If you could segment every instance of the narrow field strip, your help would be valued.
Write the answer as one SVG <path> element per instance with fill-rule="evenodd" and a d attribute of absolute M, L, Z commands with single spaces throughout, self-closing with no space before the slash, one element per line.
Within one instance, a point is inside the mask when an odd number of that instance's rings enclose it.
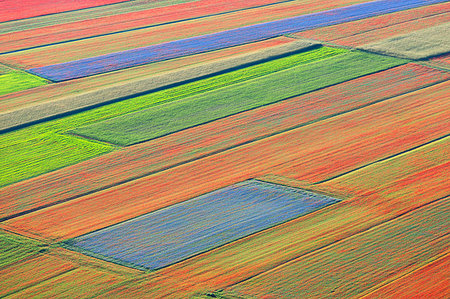
<path fill-rule="evenodd" d="M 29 89 L 48 84 L 49 82 L 47 80 L 23 71 L 11 69 L 4 67 L 0 66 L 0 96 L 7 94 Z"/>
<path fill-rule="evenodd" d="M 168 24 L 154 27 L 102 36 L 28 50 L 7 54 L 0 55 L 0 60 L 17 68 L 28 69 L 61 63 L 133 49 L 192 37 L 201 36 L 241 27 L 313 13 L 362 2 L 368 0 L 336 0 L 332 2 L 325 0 L 298 0 L 279 4 L 221 15 L 185 21 L 181 23 Z"/>
<path fill-rule="evenodd" d="M 77 0 L 76 2 L 68 0 L 59 0 L 56 6 L 53 1 L 43 0 L 27 0 L 26 2 L 22 2 L 13 0 L 5 0 L 0 3 L 0 22 L 3 22 L 21 19 L 51 14 L 67 11 L 71 11 L 80 9 L 128 1 L 126 0 Z"/>
<path fill-rule="evenodd" d="M 431 57 L 449 53 L 450 51 L 450 36 L 448 33 L 450 30 L 450 18 L 449 22 L 444 24 L 412 32 L 408 34 L 393 37 L 359 47 L 360 49 L 381 54 L 411 59 L 425 59 Z"/>
<path fill-rule="evenodd" d="M 70 97 L 64 97 L 57 101 L 51 101 L 38 105 L 34 105 L 7 113 L 0 114 L 0 133 L 2 133 L 26 126 L 52 118 L 60 117 L 111 103 L 124 99 L 174 86 L 212 76 L 263 62 L 318 47 L 311 42 L 301 41 L 293 41 L 293 42 L 272 47 L 258 51 L 230 58 L 226 58 L 197 66 L 186 68 L 144 78 L 125 84 L 116 84 L 112 87 L 108 88 L 99 89 L 93 92 L 88 92 L 78 95 Z M 319 50 L 317 53 L 328 51 L 329 55 L 333 55 L 333 51 L 338 54 L 338 50 Z M 277 71 L 275 67 L 272 71 Z"/>
<path fill-rule="evenodd" d="M 141 111 L 71 130 L 69 132 L 82 136 L 124 146 L 129 145 L 159 137 L 247 110 L 272 103 L 328 86 L 404 63 L 404 62 L 366 54 L 349 52 L 341 55 L 294 67 L 242 83 L 212 91 L 206 93 Z"/>
<path fill-rule="evenodd" d="M 8 184 L 65 166 L 71 165 L 106 152 L 113 150 L 112 146 L 102 143 L 61 133 L 73 128 L 116 116 L 158 104 L 166 101 L 172 101 L 210 90 L 233 84 L 310 62 L 342 53 L 341 49 L 320 48 L 315 50 L 270 61 L 205 79 L 163 90 L 147 95 L 118 102 L 95 109 L 51 121 L 45 122 L 19 130 L 3 134 L 0 143 L 0 153 L 5 158 L 0 161 L 0 167 L 7 170 L 9 175 L 0 177 L 0 186 Z M 73 150 L 68 150 L 68 147 L 73 147 Z"/>
<path fill-rule="evenodd" d="M 160 7 L 195 1 L 196 0 L 160 0 L 156 1 L 140 0 L 129 1 L 121 2 L 111 5 L 93 7 L 75 11 L 70 11 L 30 18 L 0 23 L 0 34 L 5 34 L 51 26 L 68 23 L 76 22 L 122 14 L 125 14 Z"/>
<path fill-rule="evenodd" d="M 324 207 L 338 202 L 339 200 L 328 196 L 316 194 L 308 191 L 254 180 L 249 180 L 230 186 L 215 191 L 146 215 L 85 235 L 66 241 L 71 248 L 86 254 L 136 267 L 141 267 L 154 270 L 170 265 L 203 252 L 309 213 Z"/>
<path fill-rule="evenodd" d="M 408 64 L 346 82 L 295 98 L 195 127 L 151 141 L 108 154 L 104 156 L 28 180 L 17 183 L 0 189 L 0 203 L 1 218 L 13 216 L 23 212 L 53 204 L 59 201 L 65 201 L 89 193 L 125 182 L 228 149 L 303 125 L 311 121 L 327 117 L 347 111 L 450 78 L 449 74 L 414 64 Z"/>
<path fill-rule="evenodd" d="M 220 2 L 216 2 L 211 0 L 199 0 L 199 1 L 184 3 L 122 14 L 80 21 L 49 26 L 0 35 L 0 53 L 11 52 L 56 43 L 60 43 L 95 36 L 97 36 L 163 24 L 178 22 L 186 20 L 214 15 L 262 6 L 271 5 L 282 2 L 289 2 L 285 0 L 278 1 L 274 0 L 235 0 L 227 1 L 226 5 Z"/>
<path fill-rule="evenodd" d="M 445 251 L 448 244 L 448 228 L 450 200 L 446 198 L 428 206 L 419 209 L 338 243 L 295 260 L 229 288 L 223 293 L 254 297 L 271 296 L 278 298 L 288 298 L 308 296 L 319 297 L 334 296 L 338 297 L 357 296 L 367 289 L 396 274 Z"/>
<path fill-rule="evenodd" d="M 46 238 L 65 239 L 81 235 L 194 197 L 240 181 L 270 173 L 290 176 L 312 182 L 319 181 L 362 166 L 366 164 L 433 140 L 448 133 L 449 99 L 441 95 L 448 93 L 450 82 L 436 85 L 341 115 L 302 127 L 176 167 L 96 193 L 3 222 L 10 228 L 19 231 L 29 231 Z"/>
<path fill-rule="evenodd" d="M 165 279 L 161 281 L 150 276 L 146 281 L 136 284 L 132 284 L 105 294 L 105 297 L 110 296 L 126 297 L 130 296 L 163 298 L 176 295 L 188 297 L 194 294 L 210 292 L 241 282 L 297 258 L 362 232 L 438 200 L 449 193 L 440 186 L 445 186 L 446 178 L 444 174 L 448 170 L 450 165 L 442 166 L 437 162 L 427 167 L 418 169 L 410 173 L 409 183 L 405 185 L 403 177 L 393 182 L 382 191 L 388 196 L 382 196 L 376 191 L 372 193 L 370 197 L 353 197 L 334 205 L 276 227 L 237 241 L 211 251 L 162 269 L 156 272 Z M 418 161 L 422 159 L 420 153 L 412 153 L 403 157 L 404 161 Z M 390 193 L 390 188 L 396 188 L 396 183 L 401 184 L 403 190 Z M 383 172 L 390 176 L 389 168 Z M 324 187 L 318 186 L 319 190 Z"/>
<path fill-rule="evenodd" d="M 280 46 L 288 44 L 295 41 L 284 36 L 250 44 L 185 57 L 168 61 L 151 64 L 94 76 L 86 78 L 76 79 L 69 82 L 65 82 L 50 84 L 33 89 L 33 93 L 28 91 L 16 92 L 14 96 L 6 95 L 0 97 L 0 111 L 17 110 L 29 106 L 45 102 L 59 100 L 63 97 L 73 96 L 78 95 L 81 89 L 85 93 L 100 89 L 104 89 L 107 87 L 118 86 L 138 80 L 149 78 L 149 74 L 156 75 L 181 69 L 188 67 L 197 66 L 214 61 L 216 62 L 234 57 L 235 58 L 242 55 L 249 54 L 266 49 L 274 49 Z"/>
<path fill-rule="evenodd" d="M 33 286 L 47 280 L 67 272 L 76 268 L 76 265 L 70 262 L 53 256 L 45 255 L 35 255 L 21 261 L 0 269 L 0 296 L 3 297 Z"/>
<path fill-rule="evenodd" d="M 224 48 L 275 37 L 283 34 L 296 32 L 308 29 L 356 20 L 387 13 L 418 7 L 423 5 L 443 2 L 443 0 L 432 0 L 426 1 L 414 0 L 398 1 L 379 0 L 377 1 L 369 2 L 322 12 L 239 28 L 207 35 L 194 37 L 126 51 L 120 52 L 58 64 L 29 69 L 28 71 L 55 82 L 68 80 L 140 65 Z"/>
<path fill-rule="evenodd" d="M 109 288 L 124 281 L 124 278 L 112 273 L 92 268 L 80 267 L 62 274 L 19 292 L 13 294 L 8 298 L 30 298 L 34 297 L 49 298 L 54 298 L 63 294 L 68 297 L 73 298 L 77 297 L 81 298 L 94 297 L 102 293 L 104 289 Z"/>
<path fill-rule="evenodd" d="M 450 3 L 441 3 L 397 12 L 378 16 L 366 19 L 330 26 L 305 31 L 294 34 L 295 36 L 329 42 L 333 42 L 340 45 L 354 47 L 361 44 L 358 39 L 368 40 L 369 37 L 381 39 L 385 38 L 399 31 L 398 27 L 405 28 L 410 26 L 410 30 L 414 30 L 426 28 L 430 23 L 426 20 L 431 17 L 440 19 L 441 15 L 447 15 L 450 11 Z M 410 25 L 417 24 L 423 23 L 421 28 L 416 29 Z M 374 40 L 362 42 L 367 43 Z M 402 32 L 396 33 L 401 34 Z"/>
<path fill-rule="evenodd" d="M 450 282 L 448 276 L 448 270 L 450 267 L 450 255 L 448 254 L 443 257 L 431 262 L 423 267 L 386 285 L 372 292 L 362 298 L 378 298 L 411 297 L 409 298 L 416 296 L 420 298 L 445 298 L 448 294 L 450 290 Z"/>

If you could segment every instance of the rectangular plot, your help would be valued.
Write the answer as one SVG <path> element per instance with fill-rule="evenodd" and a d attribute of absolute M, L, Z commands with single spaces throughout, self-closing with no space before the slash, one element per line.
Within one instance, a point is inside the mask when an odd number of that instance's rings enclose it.
<path fill-rule="evenodd" d="M 386 39 L 359 47 L 361 49 L 372 52 L 404 58 L 417 59 L 423 59 L 443 54 L 450 52 L 450 37 L 448 33 L 450 30 L 450 22 L 448 23 L 424 29 L 407 34 Z"/>
<path fill-rule="evenodd" d="M 422 262 L 446 251 L 449 239 L 447 235 L 449 219 L 450 199 L 446 198 L 385 223 L 359 234 L 303 257 L 298 258 L 272 270 L 229 288 L 225 293 L 231 293 L 243 296 L 256 297 L 272 296 L 276 298 L 293 297 L 350 297 L 357 296 L 386 279 L 404 271 L 414 265 Z"/>
<path fill-rule="evenodd" d="M 234 85 L 174 102 L 162 105 L 72 130 L 70 132 L 83 136 L 120 145 L 129 145 L 166 135 L 178 131 L 230 115 L 272 103 L 357 77 L 404 63 L 404 61 L 354 52 L 350 52 L 327 59 L 323 59 L 316 62 L 298 66 L 239 84 Z"/>
<path fill-rule="evenodd" d="M 58 200 L 66 200 L 79 196 L 85 192 L 90 192 L 153 173 L 217 152 L 248 142 L 322 118 L 330 116 L 439 82 L 450 78 L 449 74 L 423 66 L 412 64 L 408 64 L 346 82 L 298 97 L 229 117 L 121 150 L 97 158 L 0 189 L 0 216 L 4 217 L 52 203 Z"/>
<path fill-rule="evenodd" d="M 88 254 L 98 255 L 102 258 L 110 259 L 134 266 L 152 269 L 158 269 L 203 252 L 311 212 L 320 208 L 337 202 L 338 200 L 331 197 L 293 188 L 263 182 L 254 180 L 250 180 L 212 192 L 170 207 L 130 220 L 126 222 L 67 241 L 71 246 Z"/>
<path fill-rule="evenodd" d="M 289 33 L 361 19 L 373 16 L 422 6 L 427 4 L 440 3 L 444 0 L 430 0 L 426 1 L 414 0 L 393 1 L 383 0 L 369 2 L 322 12 L 254 25 L 206 35 L 193 37 L 146 47 L 128 50 L 120 52 L 58 64 L 29 69 L 29 71 L 40 76 L 56 82 L 78 78 L 145 64 L 205 52 L 262 40 Z"/>

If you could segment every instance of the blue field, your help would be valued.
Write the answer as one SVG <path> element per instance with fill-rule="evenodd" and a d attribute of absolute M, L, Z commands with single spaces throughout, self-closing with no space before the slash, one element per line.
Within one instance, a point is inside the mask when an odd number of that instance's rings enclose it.
<path fill-rule="evenodd" d="M 56 82 L 89 76 L 102 73 L 180 57 L 250 43 L 275 37 L 285 34 L 357 20 L 383 14 L 399 11 L 436 3 L 445 2 L 445 0 L 405 0 L 399 1 L 382 0 L 359 4 L 286 19 L 248 26 L 207 35 L 200 36 L 144 47 L 58 64 L 35 68 L 27 71 L 50 80 Z"/>
<path fill-rule="evenodd" d="M 177 262 L 202 252 L 212 249 L 270 227 L 287 221 L 337 202 L 335 198 L 298 189 L 254 180 L 249 180 L 198 197 L 92 233 L 87 234 L 68 241 L 71 246 L 88 254 L 102 257 L 121 263 L 154 270 Z"/>

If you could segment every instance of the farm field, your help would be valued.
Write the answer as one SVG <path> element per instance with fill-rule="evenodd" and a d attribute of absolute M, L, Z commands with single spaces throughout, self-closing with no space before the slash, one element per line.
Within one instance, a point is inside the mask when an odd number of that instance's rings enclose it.
<path fill-rule="evenodd" d="M 290 298 L 449 298 L 450 294 L 448 275 L 450 174 L 450 79 L 448 33 L 450 2 L 443 0 L 345 0 L 331 1 L 291 0 L 231 0 L 226 3 L 213 0 L 30 1 L 5 1 L 0 4 L 0 218 L 0 298 L 220 298 L 225 299 Z"/>

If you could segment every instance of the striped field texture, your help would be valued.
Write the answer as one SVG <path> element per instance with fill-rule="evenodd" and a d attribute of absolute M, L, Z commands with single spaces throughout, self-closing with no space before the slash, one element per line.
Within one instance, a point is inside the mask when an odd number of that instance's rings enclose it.
<path fill-rule="evenodd" d="M 76 61 L 30 69 L 30 72 L 55 82 L 73 79 L 144 64 L 220 49 L 275 37 L 283 34 L 296 32 L 313 28 L 356 20 L 373 16 L 407 9 L 429 4 L 444 2 L 440 0 L 431 0 L 427 1 L 409 0 L 398 2 L 383 0 L 370 2 L 328 11 L 250 26 L 198 37 L 180 40 L 167 43 L 100 56 Z"/>
<path fill-rule="evenodd" d="M 444 0 L 155 0 L 7 1 L 0 1 L 0 298 L 181 298 L 203 299 L 298 298 L 450 298 L 449 262 L 450 136 L 450 70 L 449 47 L 450 1 Z"/>
<path fill-rule="evenodd" d="M 186 130 L 121 150 L 83 163 L 0 189 L 1 217 L 7 217 L 28 210 L 51 204 L 58 200 L 67 200 L 91 192 L 134 179 L 209 155 L 269 136 L 323 118 L 328 117 L 378 101 L 450 78 L 449 74 L 414 64 L 409 64 L 359 78 L 269 106 L 263 107 Z"/>
<path fill-rule="evenodd" d="M 161 268 L 202 252 L 212 249 L 267 228 L 311 212 L 325 206 L 338 202 L 336 199 L 306 191 L 258 181 L 251 180 L 220 189 L 193 199 L 134 219 L 129 221 L 70 240 L 68 244 L 89 254 L 97 255 L 135 266 L 153 269 Z"/>

